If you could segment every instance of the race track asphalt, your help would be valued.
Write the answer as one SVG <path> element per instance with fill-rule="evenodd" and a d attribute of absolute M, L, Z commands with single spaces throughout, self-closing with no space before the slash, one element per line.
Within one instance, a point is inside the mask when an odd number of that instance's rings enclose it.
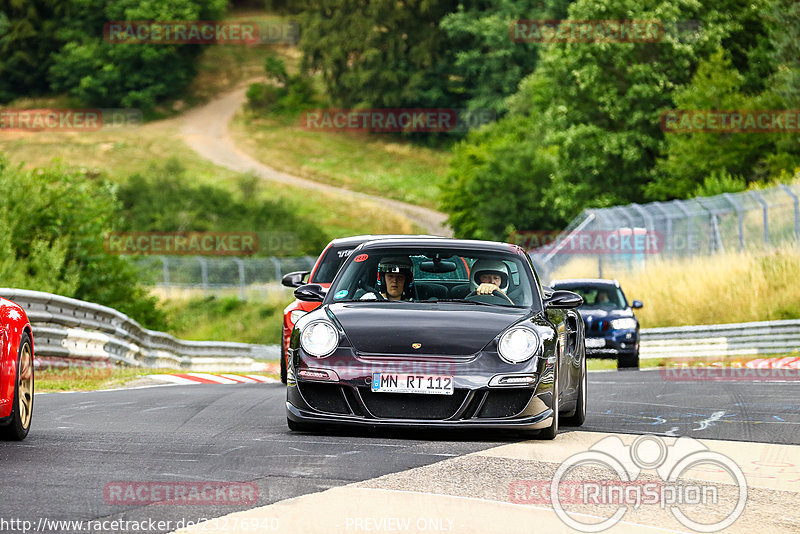
<path fill-rule="evenodd" d="M 290 433 L 285 425 L 284 386 L 275 384 L 204 385 L 170 386 L 95 392 L 36 394 L 32 432 L 23 443 L 0 442 L 0 464 L 3 474 L 0 522 L 14 519 L 41 526 L 41 520 L 171 521 L 170 526 L 147 531 L 164 533 L 191 521 L 219 516 L 439 462 L 526 439 L 515 434 L 386 432 Z M 657 371 L 602 372 L 590 373 L 588 417 L 583 432 L 639 433 L 800 445 L 800 405 L 796 402 L 799 382 L 672 382 Z M 176 482 L 251 482 L 257 486 L 257 502 L 242 504 L 217 503 L 192 505 L 120 504 L 108 496 L 109 484 Z"/>

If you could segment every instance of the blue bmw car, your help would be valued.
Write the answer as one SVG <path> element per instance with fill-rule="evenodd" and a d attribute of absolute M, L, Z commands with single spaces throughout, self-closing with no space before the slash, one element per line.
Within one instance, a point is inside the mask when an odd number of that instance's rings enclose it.
<path fill-rule="evenodd" d="M 639 323 L 633 311 L 643 307 L 642 301 L 636 300 L 629 303 L 617 280 L 597 279 L 565 279 L 551 282 L 552 289 L 573 291 L 583 297 L 584 303 L 578 310 L 585 324 L 586 357 L 596 357 L 617 358 L 619 368 L 639 368 Z"/>

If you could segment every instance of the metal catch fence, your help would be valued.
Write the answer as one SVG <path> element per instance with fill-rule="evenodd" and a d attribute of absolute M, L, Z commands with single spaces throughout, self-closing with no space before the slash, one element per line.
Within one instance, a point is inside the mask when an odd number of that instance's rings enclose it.
<path fill-rule="evenodd" d="M 545 240 L 539 234 L 528 250 L 544 280 L 555 275 L 572 261 L 580 260 L 593 266 L 587 276 L 596 274 L 600 277 L 616 270 L 645 268 L 649 259 L 682 258 L 748 250 L 767 250 L 780 247 L 795 246 L 800 242 L 800 184 L 782 185 L 771 188 L 690 199 L 603 208 L 586 209 L 562 231 Z M 520 233 L 524 245 L 525 233 Z"/>
<path fill-rule="evenodd" d="M 282 291 L 286 289 L 279 285 L 282 276 L 289 272 L 301 270 L 310 270 L 317 258 L 309 256 L 286 258 L 269 257 L 257 258 L 182 256 L 140 256 L 132 259 L 139 270 L 141 283 L 159 288 L 169 296 L 172 290 L 200 290 L 204 296 L 212 295 L 235 294 L 243 301 L 254 294 L 264 298 L 271 291 Z"/>

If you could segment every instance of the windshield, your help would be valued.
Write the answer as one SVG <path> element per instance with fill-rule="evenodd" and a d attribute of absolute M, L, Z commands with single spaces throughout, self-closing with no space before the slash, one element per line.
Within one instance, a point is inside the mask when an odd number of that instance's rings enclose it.
<path fill-rule="evenodd" d="M 504 306 L 531 307 L 538 299 L 533 278 L 525 267 L 525 257 L 497 252 L 439 248 L 427 249 L 388 249 L 370 249 L 363 253 L 359 253 L 347 265 L 329 292 L 333 302 L 361 301 L 454 302 Z M 494 285 L 486 285 L 479 291 L 481 283 Z"/>
<path fill-rule="evenodd" d="M 571 291 L 577 293 L 584 299 L 584 304 L 579 308 L 595 308 L 618 309 L 624 309 L 628 306 L 624 295 L 620 289 L 615 286 L 609 285 L 559 285 L 555 288 Z"/>
<path fill-rule="evenodd" d="M 336 247 L 332 246 L 328 248 L 321 260 L 318 267 L 314 273 L 313 278 L 309 280 L 309 283 L 324 284 L 330 284 L 333 280 L 339 269 L 357 245 L 351 245 Z"/>

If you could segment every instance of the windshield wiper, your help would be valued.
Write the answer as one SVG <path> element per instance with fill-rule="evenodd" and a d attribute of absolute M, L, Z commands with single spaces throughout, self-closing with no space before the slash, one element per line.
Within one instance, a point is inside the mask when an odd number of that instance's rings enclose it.
<path fill-rule="evenodd" d="M 433 299 L 435 300 L 418 301 L 421 302 L 447 302 L 475 304 L 479 305 L 490 306 L 497 306 L 497 304 L 493 304 L 474 300 L 460 299 Z"/>

